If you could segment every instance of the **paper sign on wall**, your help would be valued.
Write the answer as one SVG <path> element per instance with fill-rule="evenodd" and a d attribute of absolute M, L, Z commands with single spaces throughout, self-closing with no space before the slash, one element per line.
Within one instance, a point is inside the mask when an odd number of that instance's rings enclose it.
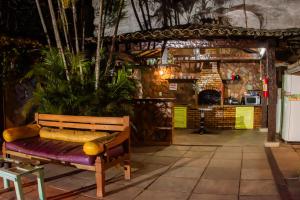
<path fill-rule="evenodd" d="M 174 107 L 174 127 L 177 128 L 186 128 L 187 126 L 187 107 Z"/>
<path fill-rule="evenodd" d="M 169 86 L 169 90 L 176 91 L 177 91 L 177 83 L 170 83 Z"/>
<path fill-rule="evenodd" d="M 238 129 L 253 129 L 254 125 L 254 107 L 236 107 L 236 117 L 235 128 Z"/>

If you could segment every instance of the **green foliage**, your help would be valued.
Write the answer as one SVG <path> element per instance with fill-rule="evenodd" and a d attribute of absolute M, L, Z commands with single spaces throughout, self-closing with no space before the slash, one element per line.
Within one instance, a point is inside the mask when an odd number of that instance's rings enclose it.
<path fill-rule="evenodd" d="M 59 114 L 82 115 L 107 116 L 120 116 L 130 114 L 132 109 L 130 101 L 135 90 L 135 84 L 129 77 L 129 73 L 125 68 L 118 70 L 117 74 L 118 75 L 112 78 L 104 77 L 99 82 L 100 87 L 96 92 L 94 89 L 94 80 L 93 63 L 86 60 L 82 54 L 76 55 L 70 53 L 66 53 L 66 57 L 70 73 L 70 82 L 68 82 L 65 76 L 63 63 L 60 55 L 57 50 L 53 49 L 53 50 L 42 51 L 43 60 L 37 64 L 26 74 L 25 79 L 31 79 L 35 80 L 36 88 L 32 97 L 24 107 L 24 114 L 28 113 L 32 107 L 36 107 L 37 111 L 41 113 Z M 81 80 L 79 66 L 83 67 L 83 80 Z"/>

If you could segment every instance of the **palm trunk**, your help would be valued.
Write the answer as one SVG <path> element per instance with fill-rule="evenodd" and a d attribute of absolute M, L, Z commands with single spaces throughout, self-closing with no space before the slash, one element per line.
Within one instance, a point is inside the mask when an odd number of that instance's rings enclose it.
<path fill-rule="evenodd" d="M 72 0 L 71 3 L 72 1 L 72 6 L 73 22 L 74 29 L 75 41 L 76 53 L 78 54 L 80 50 L 79 49 L 78 35 L 77 28 L 77 12 L 76 7 L 76 3 L 75 1 L 77 0 Z"/>
<path fill-rule="evenodd" d="M 70 43 L 68 38 L 67 25 L 65 22 L 64 18 L 63 9 L 61 4 L 61 0 L 57 0 L 57 3 L 58 5 L 60 18 L 62 22 L 64 34 L 66 45 L 68 50 L 70 51 Z"/>
<path fill-rule="evenodd" d="M 148 29 L 148 25 L 145 14 L 142 3 L 142 0 L 139 0 L 139 4 L 142 14 L 142 15 L 146 29 L 147 31 Z"/>
<path fill-rule="evenodd" d="M 76 54 L 79 54 L 80 53 L 79 44 L 78 38 L 77 23 L 77 15 L 76 4 L 76 0 L 72 0 L 72 6 L 73 20 L 74 30 L 75 36 L 75 40 Z M 83 70 L 81 64 L 79 64 L 80 73 L 80 77 L 82 84 L 83 82 Z"/>
<path fill-rule="evenodd" d="M 111 48 L 110 50 L 109 57 L 106 67 L 105 72 L 104 74 L 106 75 L 110 66 L 112 62 L 112 58 L 115 47 L 115 42 L 118 31 L 119 24 L 121 19 L 122 12 L 123 10 L 124 0 L 121 0 L 120 6 L 118 12 L 118 16 L 117 21 L 115 27 L 114 34 L 112 40 Z"/>
<path fill-rule="evenodd" d="M 146 6 L 146 8 L 148 20 L 149 29 L 152 29 L 152 27 L 150 13 L 148 2 L 147 1 L 149 0 L 147 0 L 144 2 Z"/>
<path fill-rule="evenodd" d="M 44 32 L 47 40 L 47 42 L 49 46 L 50 49 L 51 47 L 51 43 L 49 35 L 47 29 L 44 19 L 41 8 L 39 2 L 39 0 L 35 0 L 39 15 L 40 19 L 43 29 Z"/>
<path fill-rule="evenodd" d="M 65 26 L 67 34 L 68 39 L 71 52 L 73 53 L 74 51 L 72 47 L 71 37 L 69 32 L 68 21 L 65 10 L 67 8 L 61 7 L 63 8 L 62 11 L 63 18 L 64 22 L 63 23 Z"/>
<path fill-rule="evenodd" d="M 134 1 L 135 0 L 131 0 L 132 7 L 136 18 L 139 26 L 141 30 L 142 31 L 143 31 L 143 27 L 140 20 L 135 6 Z"/>
<path fill-rule="evenodd" d="M 85 50 L 85 21 L 83 21 L 82 28 L 82 38 L 81 51 L 84 52 Z"/>
<path fill-rule="evenodd" d="M 82 41 L 81 47 L 81 51 L 84 52 L 85 50 L 85 22 L 84 15 L 85 13 L 84 0 L 81 0 L 81 15 L 82 31 L 82 39 L 81 43 Z"/>
<path fill-rule="evenodd" d="M 103 25 L 103 6 L 104 0 L 100 0 L 99 11 L 99 21 L 98 25 L 97 42 L 96 60 L 95 67 L 95 90 L 97 90 L 99 86 L 100 68 L 101 55 L 100 54 L 102 39 L 101 34 L 102 36 L 102 32 L 101 28 Z"/>
<path fill-rule="evenodd" d="M 62 57 L 63 62 L 65 70 L 66 77 L 68 81 L 70 81 L 69 72 L 67 66 L 66 59 L 64 53 L 64 52 L 61 41 L 58 29 L 57 22 L 55 17 L 55 13 L 53 7 L 52 0 L 48 0 L 48 3 L 51 17 L 52 21 L 53 28 L 56 41 L 57 47 Z"/>

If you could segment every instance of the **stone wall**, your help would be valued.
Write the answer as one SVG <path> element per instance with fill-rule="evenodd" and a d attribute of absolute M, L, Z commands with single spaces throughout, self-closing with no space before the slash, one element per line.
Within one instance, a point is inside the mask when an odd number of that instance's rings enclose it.
<path fill-rule="evenodd" d="M 259 63 L 220 63 L 219 73 L 222 78 L 213 79 L 217 72 L 211 73 L 206 73 L 207 69 L 204 69 L 200 74 L 200 70 L 195 65 L 197 64 L 186 65 L 188 64 L 183 64 L 181 68 L 177 68 L 173 67 L 169 68 L 163 68 L 164 74 L 177 74 L 182 73 L 187 74 L 191 74 L 196 77 L 201 77 L 201 73 L 205 75 L 208 79 L 212 80 L 211 88 L 215 83 L 217 87 L 213 89 L 220 90 L 221 84 L 221 79 L 228 79 L 232 74 L 239 75 L 241 79 L 240 81 L 227 81 L 223 84 L 224 86 L 224 98 L 231 96 L 240 100 L 246 91 L 247 85 L 250 85 L 254 89 L 262 90 L 262 84 L 260 80 L 260 67 Z M 193 82 L 177 82 L 177 91 L 169 91 L 169 82 L 158 72 L 162 69 L 151 67 L 146 67 L 142 71 L 141 80 L 143 88 L 143 98 L 152 97 L 152 98 L 159 97 L 165 97 L 167 98 L 172 97 L 176 97 L 176 104 L 195 104 L 195 92 L 193 88 Z M 209 71 L 212 72 L 211 68 Z"/>
<path fill-rule="evenodd" d="M 227 81 L 224 85 L 224 98 L 231 96 L 240 100 L 245 92 L 247 91 L 247 86 L 252 88 L 254 90 L 261 90 L 262 88 L 262 83 L 260 80 L 260 64 L 258 63 L 222 63 L 220 67 L 220 74 L 222 79 L 226 79 L 230 78 L 232 74 L 241 76 L 239 81 Z"/>
<path fill-rule="evenodd" d="M 187 74 L 187 73 L 197 75 L 199 75 L 199 72 L 195 72 L 194 66 L 183 65 L 181 68 L 173 67 L 163 68 L 159 68 L 149 67 L 142 70 L 141 82 L 143 87 L 143 98 L 151 97 L 152 98 L 162 97 L 165 98 L 176 98 L 176 104 L 195 104 L 195 92 L 193 88 L 193 82 L 187 81 L 173 82 L 177 84 L 177 91 L 173 91 L 169 90 L 169 81 L 164 78 L 165 74 L 170 74 L 178 76 L 182 73 Z M 164 70 L 164 75 L 159 74 L 160 70 Z"/>

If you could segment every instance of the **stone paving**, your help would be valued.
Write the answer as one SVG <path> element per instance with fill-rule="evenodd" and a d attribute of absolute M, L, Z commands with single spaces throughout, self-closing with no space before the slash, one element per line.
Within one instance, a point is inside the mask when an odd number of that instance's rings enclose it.
<path fill-rule="evenodd" d="M 227 143 L 223 146 L 217 145 L 174 145 L 167 147 L 157 146 L 133 148 L 132 160 L 133 166 L 132 180 L 128 181 L 124 181 L 121 167 L 112 168 L 106 172 L 106 186 L 107 196 L 103 199 L 112 200 L 148 200 L 152 199 L 163 200 L 252 200 L 278 200 L 280 199 L 272 173 L 267 158 L 263 145 L 265 135 L 257 137 L 264 139 L 251 139 L 258 133 L 244 132 L 238 132 L 239 135 L 231 134 L 231 141 L 226 134 Z M 64 199 L 69 200 L 73 199 L 78 200 L 84 199 L 88 200 L 95 199 L 96 195 L 94 173 L 57 165 L 53 164 L 48 164 L 45 169 L 46 179 L 46 194 L 49 200 Z M 281 165 L 289 161 L 290 168 L 282 169 L 286 175 L 294 178 L 298 175 L 294 173 L 299 164 L 292 164 L 289 159 L 293 159 L 300 158 L 290 145 L 285 147 L 274 149 L 276 159 L 280 158 Z M 36 185 L 30 185 L 24 188 L 26 199 L 37 199 Z M 0 193 L 0 199 L 15 199 L 14 191 L 8 192 Z M 294 196 L 298 195 L 297 182 L 292 178 L 294 187 Z M 239 138 L 249 139 L 240 143 L 244 145 L 237 145 L 237 142 L 243 140 Z M 283 156 L 286 151 L 290 152 L 287 156 Z M 29 179 L 24 182 L 30 182 Z M 199 139 L 202 135 L 198 135 Z"/>

